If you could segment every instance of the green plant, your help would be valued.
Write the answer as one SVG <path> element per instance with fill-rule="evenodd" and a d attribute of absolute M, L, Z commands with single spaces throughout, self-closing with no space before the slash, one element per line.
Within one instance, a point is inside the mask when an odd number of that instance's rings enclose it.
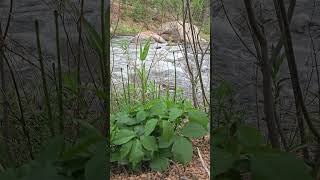
<path fill-rule="evenodd" d="M 302 179 L 309 180 L 313 179 L 310 174 L 310 168 L 303 161 L 298 159 L 294 154 L 287 152 L 281 152 L 280 150 L 272 149 L 270 145 L 264 144 L 263 139 L 259 131 L 248 126 L 236 123 L 231 123 L 231 124 L 215 129 L 212 137 L 213 139 L 213 159 L 215 170 L 213 175 L 214 179 L 240 179 L 242 174 L 249 172 L 252 180 L 282 180 L 286 179 L 295 180 L 300 180 Z"/>
<path fill-rule="evenodd" d="M 284 86 L 284 82 L 287 80 L 289 80 L 289 78 L 281 78 L 279 74 L 280 74 L 280 68 L 283 63 L 285 59 L 286 58 L 284 53 L 277 58 L 275 60 L 273 63 L 272 70 L 272 75 L 271 73 L 272 79 L 273 81 L 275 98 L 276 102 L 280 99 L 279 98 L 280 92 L 283 86 Z"/>
<path fill-rule="evenodd" d="M 183 101 L 178 103 L 170 100 L 163 100 L 157 99 L 144 104 L 140 104 L 129 107 L 126 111 L 122 111 L 112 116 L 111 123 L 111 162 L 116 162 L 123 165 L 128 165 L 135 170 L 139 170 L 143 164 L 147 164 L 152 169 L 156 171 L 162 171 L 167 169 L 169 165 L 169 160 L 172 159 L 182 164 L 186 164 L 192 159 L 193 153 L 192 143 L 190 138 L 196 138 L 201 137 L 207 134 L 208 122 L 207 114 L 193 108 L 191 104 Z"/>
<path fill-rule="evenodd" d="M 7 180 L 45 180 L 82 180 L 105 179 L 107 171 L 105 168 L 107 164 L 106 138 L 102 134 L 89 124 L 82 121 L 78 121 L 82 128 L 81 131 L 81 135 L 73 145 L 64 140 L 63 136 L 56 136 L 52 138 L 46 143 L 45 143 L 35 159 L 18 168 L 8 168 L 0 174 L 0 179 Z"/>
<path fill-rule="evenodd" d="M 133 7 L 133 11 L 131 15 L 132 15 L 134 21 L 138 21 L 145 20 L 146 16 L 145 18 L 145 10 L 146 10 L 144 6 L 143 5 L 144 3 L 140 1 L 142 0 L 136 0 L 135 2 L 134 0 Z"/>
<path fill-rule="evenodd" d="M 243 119 L 241 111 L 237 110 L 236 110 L 234 101 L 233 97 L 234 91 L 232 85 L 228 82 L 221 82 L 218 87 L 214 90 L 214 98 L 215 100 L 213 106 L 215 107 L 214 109 L 214 113 L 213 117 L 215 126 L 218 127 L 228 124 L 229 124 L 233 121 L 240 121 Z"/>
<path fill-rule="evenodd" d="M 147 74 L 146 70 L 145 63 L 150 47 L 151 42 L 151 38 L 149 38 L 144 45 L 140 44 L 140 54 L 139 59 L 141 63 L 141 67 L 137 69 L 139 78 L 140 78 L 141 84 L 141 91 L 142 101 L 144 104 L 146 97 L 146 92 L 148 80 L 147 79 Z"/>
<path fill-rule="evenodd" d="M 190 5 L 190 9 L 192 9 L 192 11 L 193 17 L 195 21 L 201 22 L 202 19 L 203 21 L 203 12 L 208 2 L 206 1 L 208 0 L 193 0 Z"/>

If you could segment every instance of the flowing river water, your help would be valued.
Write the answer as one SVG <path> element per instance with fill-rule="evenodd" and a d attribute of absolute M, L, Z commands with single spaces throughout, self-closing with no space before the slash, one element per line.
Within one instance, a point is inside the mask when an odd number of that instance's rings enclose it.
<path fill-rule="evenodd" d="M 152 43 L 147 57 L 145 61 L 145 66 L 149 74 L 149 80 L 161 86 L 164 92 L 167 86 L 171 91 L 174 87 L 175 75 L 176 71 L 176 78 L 177 88 L 183 89 L 183 95 L 189 97 L 191 100 L 191 83 L 187 65 L 184 54 L 183 45 L 173 45 L 154 43 Z M 127 51 L 121 47 L 121 43 L 130 41 L 132 37 L 128 36 L 121 36 L 113 39 L 111 45 L 111 55 L 112 61 L 111 65 L 112 67 L 114 84 L 122 84 L 121 69 L 124 69 L 122 74 L 125 80 L 127 80 L 127 64 L 129 69 L 129 78 L 134 72 L 135 63 L 139 69 L 141 66 L 141 62 L 139 59 L 140 44 L 134 43 L 129 43 Z M 210 57 L 210 53 L 208 47 L 209 43 L 202 43 L 201 46 L 203 51 L 198 54 L 199 61 L 203 61 L 201 71 L 204 87 L 207 97 L 209 94 L 209 83 L 210 63 L 209 65 Z M 187 49 L 190 66 L 195 76 L 198 72 L 195 65 L 195 56 L 190 47 Z M 200 96 L 201 94 L 199 85 L 196 92 Z"/>

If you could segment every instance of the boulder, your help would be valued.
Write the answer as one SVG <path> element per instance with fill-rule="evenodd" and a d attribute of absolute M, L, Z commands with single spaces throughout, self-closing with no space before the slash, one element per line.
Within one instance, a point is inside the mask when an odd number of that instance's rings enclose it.
<path fill-rule="evenodd" d="M 183 42 L 184 40 L 183 26 L 183 22 L 181 21 L 173 21 L 169 22 L 162 24 L 158 34 L 164 39 L 167 41 L 178 42 Z M 196 26 L 189 23 L 185 23 L 186 41 L 186 43 L 190 43 L 192 44 L 195 39 L 196 42 L 200 40 L 199 35 L 199 28 Z M 192 36 L 193 34 L 194 36 L 194 37 Z"/>
<path fill-rule="evenodd" d="M 145 31 L 143 32 L 142 32 L 138 34 L 130 40 L 130 42 L 135 43 L 147 40 L 147 39 L 151 38 L 152 41 L 160 43 L 166 43 L 166 40 L 165 40 L 160 36 L 156 33 L 151 31 Z"/>

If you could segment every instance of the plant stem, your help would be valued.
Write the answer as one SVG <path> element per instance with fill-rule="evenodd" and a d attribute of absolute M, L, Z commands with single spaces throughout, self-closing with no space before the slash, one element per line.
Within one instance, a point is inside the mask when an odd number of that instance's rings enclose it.
<path fill-rule="evenodd" d="M 175 54 L 173 51 L 174 63 L 174 99 L 173 97 L 174 101 L 175 102 L 176 102 L 176 98 L 177 86 L 177 79 L 176 64 Z"/>
<path fill-rule="evenodd" d="M 56 39 L 57 60 L 58 62 L 58 93 L 57 91 L 58 97 L 59 117 L 60 122 L 59 123 L 59 130 L 60 134 L 63 133 L 64 125 L 64 117 L 63 102 L 62 95 L 63 97 L 62 90 L 62 76 L 61 63 L 60 46 L 60 41 L 59 28 L 58 19 L 58 15 L 57 11 L 54 11 L 55 21 Z"/>
<path fill-rule="evenodd" d="M 127 64 L 127 87 L 128 99 L 128 103 L 130 106 L 130 84 L 129 71 L 129 67 Z"/>
<path fill-rule="evenodd" d="M 9 137 L 10 139 L 10 132 L 9 113 L 9 104 L 7 96 L 6 79 L 5 69 L 4 62 L 4 39 L 2 35 L 2 31 L 1 24 L 0 22 L 0 74 L 1 80 L 0 78 L 1 83 L 1 87 L 0 89 L 2 92 L 2 104 L 3 110 L 2 108 L 3 118 L 3 122 L 0 122 L 3 126 L 3 136 L 5 139 L 6 147 L 7 153 L 8 151 L 9 159 L 7 159 L 11 162 L 14 162 L 14 156 L 11 151 Z"/>
<path fill-rule="evenodd" d="M 81 81 L 80 74 L 81 56 L 81 51 L 82 33 L 82 26 L 83 18 L 84 4 L 84 0 L 81 0 L 80 5 L 80 13 L 79 17 L 78 32 L 78 45 L 77 62 L 77 69 L 76 73 L 77 77 L 77 95 L 76 110 L 76 114 L 77 118 L 80 118 L 80 107 L 81 99 L 80 101 L 81 95 Z"/>
<path fill-rule="evenodd" d="M 34 156 L 32 150 L 32 146 L 30 136 L 30 132 L 28 131 L 24 115 L 24 109 L 22 103 L 21 97 L 16 80 L 14 72 L 11 66 L 7 57 L 3 54 L 3 57 L 6 62 L 7 65 L 9 69 L 10 73 L 14 86 L 15 91 L 17 96 L 18 104 L 20 112 L 20 116 L 18 119 L 22 126 L 22 130 L 24 135 L 27 139 L 27 145 L 29 153 L 31 159 L 34 159 Z"/>
<path fill-rule="evenodd" d="M 123 92 L 124 100 L 127 104 L 127 101 L 125 87 L 124 79 L 123 74 L 123 68 L 121 68 L 121 74 L 122 84 Z"/>
<path fill-rule="evenodd" d="M 53 121 L 51 108 L 50 103 L 50 99 L 47 87 L 46 76 L 44 70 L 43 60 L 41 47 L 40 40 L 39 28 L 39 24 L 38 20 L 35 20 L 35 24 L 36 36 L 38 53 L 40 66 L 42 81 L 43 85 L 43 89 L 45 98 L 45 100 L 47 111 L 48 120 L 49 124 L 49 128 L 51 132 L 52 137 L 53 136 L 55 135 L 54 128 L 54 123 Z"/>

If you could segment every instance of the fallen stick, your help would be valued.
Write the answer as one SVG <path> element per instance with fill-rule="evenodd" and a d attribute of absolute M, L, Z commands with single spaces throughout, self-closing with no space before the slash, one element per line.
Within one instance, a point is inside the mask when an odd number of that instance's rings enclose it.
<path fill-rule="evenodd" d="M 210 179 L 210 173 L 207 167 L 206 166 L 204 161 L 201 155 L 199 148 L 197 147 L 198 154 L 200 158 L 200 160 L 202 165 L 206 171 Z"/>

